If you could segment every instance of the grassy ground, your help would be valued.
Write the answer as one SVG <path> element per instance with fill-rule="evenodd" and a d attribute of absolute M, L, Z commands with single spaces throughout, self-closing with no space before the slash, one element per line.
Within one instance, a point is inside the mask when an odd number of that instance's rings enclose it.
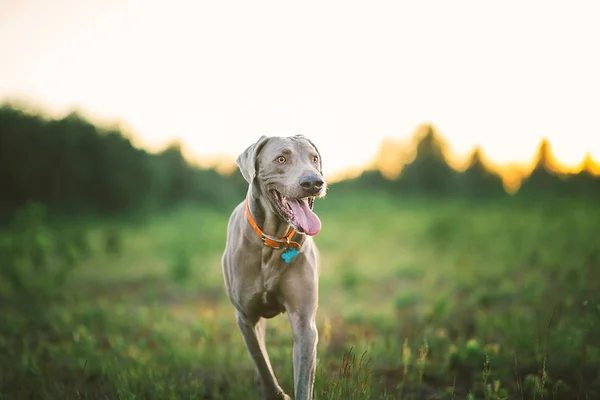
<path fill-rule="evenodd" d="M 587 399 L 600 398 L 600 213 L 593 205 L 573 204 L 520 205 L 508 203 L 475 206 L 456 202 L 416 202 L 381 196 L 332 196 L 316 204 L 324 225 L 316 239 L 322 254 L 318 323 L 320 335 L 315 396 L 319 399 Z M 225 297 L 220 268 L 227 214 L 196 208 L 184 208 L 143 221 L 116 223 L 74 223 L 45 227 L 34 209 L 22 214 L 11 231 L 0 235 L 0 311 L 0 399 L 257 399 L 252 365 L 234 321 L 233 309 Z M 268 321 L 267 342 L 276 374 L 285 391 L 292 394 L 291 334 L 285 315 Z"/>

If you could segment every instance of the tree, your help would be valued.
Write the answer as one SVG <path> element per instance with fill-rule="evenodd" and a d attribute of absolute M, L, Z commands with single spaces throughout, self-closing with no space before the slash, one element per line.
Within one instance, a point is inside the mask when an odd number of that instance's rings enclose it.
<path fill-rule="evenodd" d="M 478 145 L 473 151 L 469 157 L 468 166 L 464 172 L 459 175 L 460 187 L 461 192 L 466 196 L 480 198 L 496 197 L 506 194 L 503 189 L 502 178 L 497 174 L 489 170 L 486 166 L 483 160 L 483 151 Z"/>
<path fill-rule="evenodd" d="M 447 147 L 445 143 L 432 125 L 426 125 L 419 127 L 413 137 L 413 141 L 416 142 L 416 154 L 414 160 L 403 167 L 398 182 L 398 186 L 400 190 L 410 193 L 438 196 L 451 194 L 455 190 L 456 176 L 456 172 L 448 164 L 445 157 L 445 151 Z"/>
<path fill-rule="evenodd" d="M 568 177 L 569 191 L 575 196 L 581 197 L 598 198 L 600 195 L 600 166 L 592 159 L 591 154 L 587 153 L 581 165 L 580 171 L 576 174 L 572 174 Z"/>
<path fill-rule="evenodd" d="M 518 194 L 522 196 L 534 197 L 547 196 L 563 196 L 568 194 L 568 187 L 564 178 L 559 176 L 557 170 L 554 155 L 553 157 L 551 146 L 548 140 L 544 138 L 541 142 L 536 155 L 535 161 L 535 165 L 529 176 L 525 178 L 519 190 Z"/>

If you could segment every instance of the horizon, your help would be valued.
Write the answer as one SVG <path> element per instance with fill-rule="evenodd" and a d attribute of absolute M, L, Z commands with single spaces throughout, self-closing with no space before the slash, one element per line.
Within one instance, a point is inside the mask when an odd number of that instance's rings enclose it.
<path fill-rule="evenodd" d="M 379 146 L 376 156 L 362 166 L 323 174 L 329 183 L 333 183 L 355 178 L 368 171 L 379 171 L 386 179 L 393 180 L 397 179 L 406 165 L 413 161 L 417 144 L 428 130 L 432 131 L 441 147 L 446 163 L 457 172 L 465 172 L 476 151 L 485 168 L 501 177 L 505 190 L 509 193 L 514 193 L 520 188 L 522 181 L 526 179 L 539 162 L 541 146 L 545 143 L 549 145 L 545 160 L 553 171 L 560 175 L 577 174 L 585 169 L 593 175 L 600 176 L 600 165 L 588 151 L 579 163 L 573 167 L 565 166 L 555 156 L 553 144 L 543 136 L 527 162 L 517 162 L 506 164 L 498 164 L 486 157 L 485 150 L 476 144 L 464 157 L 458 158 L 453 155 L 445 136 L 432 123 L 421 123 L 409 137 L 404 139 L 390 138 L 383 138 Z M 149 148 L 130 131 L 123 122 L 95 120 L 83 110 L 71 109 L 64 113 L 51 112 L 38 103 L 22 100 L 0 104 L 0 107 L 8 106 L 31 115 L 35 115 L 50 119 L 60 119 L 72 114 L 84 119 L 102 131 L 117 131 L 129 140 L 133 145 L 150 153 L 156 154 L 166 150 L 170 146 L 177 145 L 188 163 L 204 169 L 214 169 L 225 176 L 237 172 L 238 167 L 234 156 L 216 156 L 201 158 L 195 158 L 181 141 L 177 139 L 155 148 Z"/>
<path fill-rule="evenodd" d="M 59 7 L 33 7 L 33 0 L 4 2 L 0 49 L 11 60 L 0 77 L 0 102 L 15 100 L 32 102 L 54 116 L 77 110 L 97 125 L 118 125 L 137 145 L 154 152 L 174 141 L 182 142 L 187 159 L 202 166 L 231 162 L 260 136 L 303 134 L 315 141 L 325 160 L 324 173 L 331 178 L 355 175 L 375 162 L 382 144 L 408 142 L 421 124 L 432 124 L 448 144 L 449 163 L 456 169 L 477 146 L 481 148 L 487 165 L 501 173 L 530 169 L 541 140 L 547 137 L 561 171 L 577 171 L 588 152 L 595 161 L 600 160 L 600 121 L 596 118 L 600 63 L 593 53 L 594 37 L 600 37 L 600 27 L 592 20 L 600 5 L 576 2 L 566 6 L 536 2 L 526 4 L 511 2 L 493 6 L 470 2 L 453 3 L 431 2 L 410 5 L 372 4 L 367 7 L 344 3 L 320 4 L 316 14 L 308 7 L 270 2 L 251 4 L 192 4 L 177 0 L 164 8 L 135 0 L 105 2 L 64 0 Z"/>

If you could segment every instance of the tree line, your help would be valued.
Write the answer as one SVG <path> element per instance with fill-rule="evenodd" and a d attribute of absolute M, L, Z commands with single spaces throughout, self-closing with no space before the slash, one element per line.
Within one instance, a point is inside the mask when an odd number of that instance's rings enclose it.
<path fill-rule="evenodd" d="M 117 214 L 133 211 L 162 209 L 186 202 L 191 202 L 218 207 L 230 207 L 245 195 L 246 183 L 238 172 L 228 175 L 219 174 L 215 169 L 203 169 L 191 164 L 184 158 L 180 144 L 173 143 L 161 152 L 154 153 L 138 148 L 119 130 L 100 128 L 74 112 L 60 119 L 51 119 L 38 114 L 29 113 L 10 105 L 2 105 L 0 109 L 0 222 L 5 221 L 18 209 L 29 202 L 39 202 L 56 215 Z M 359 177 L 333 184 L 332 190 L 362 190 L 366 187 L 388 190 L 394 193 L 436 197 L 459 196 L 481 199 L 505 196 L 502 178 L 486 166 L 480 149 L 474 150 L 464 171 L 457 171 L 449 165 L 443 140 L 432 125 L 423 125 L 414 136 L 413 160 L 403 163 L 401 153 L 392 164 L 401 163 L 401 173 L 395 178 L 386 178 L 380 169 L 366 170 Z M 535 167 L 522 183 L 517 196 L 530 198 L 545 197 L 596 197 L 600 195 L 600 178 L 593 172 L 598 168 L 588 155 L 580 172 L 573 174 L 563 174 L 553 165 L 550 144 L 544 140 L 540 146 Z"/>
<path fill-rule="evenodd" d="M 10 105 L 2 105 L 0 109 L 0 222 L 6 222 L 15 211 L 29 202 L 36 202 L 45 205 L 49 212 L 58 215 L 111 215 L 134 211 L 161 209 L 185 202 L 194 202 L 218 207 L 230 204 L 232 200 L 244 195 L 246 189 L 243 178 L 237 174 L 225 176 L 212 169 L 203 169 L 186 162 L 179 143 L 173 143 L 161 152 L 154 154 L 135 147 L 123 133 L 115 129 L 106 129 L 95 126 L 80 115 L 73 113 L 59 119 L 51 119 L 37 114 L 29 113 Z"/>
<path fill-rule="evenodd" d="M 458 171 L 452 168 L 448 161 L 445 142 L 432 125 L 427 124 L 420 127 L 413 136 L 414 149 L 402 149 L 384 143 L 380 151 L 381 158 L 392 161 L 394 167 L 401 167 L 399 175 L 392 178 L 386 177 L 381 167 L 367 170 L 356 178 L 346 180 L 338 184 L 338 188 L 353 189 L 367 188 L 374 189 L 384 189 L 399 195 L 414 195 L 434 197 L 463 197 L 475 199 L 497 198 L 508 195 L 502 176 L 487 166 L 481 150 L 478 146 L 473 150 L 463 171 Z M 531 171 L 523 177 L 516 193 L 510 194 L 522 199 L 540 200 L 546 198 L 561 198 L 565 199 L 582 198 L 594 199 L 600 196 L 600 177 L 597 173 L 598 167 L 589 154 L 584 158 L 579 173 L 567 173 L 560 170 L 554 161 L 550 144 L 547 139 L 542 139 L 535 158 L 535 162 Z M 411 151 L 415 154 L 411 161 L 403 162 Z M 392 151 L 400 154 L 388 154 Z"/>

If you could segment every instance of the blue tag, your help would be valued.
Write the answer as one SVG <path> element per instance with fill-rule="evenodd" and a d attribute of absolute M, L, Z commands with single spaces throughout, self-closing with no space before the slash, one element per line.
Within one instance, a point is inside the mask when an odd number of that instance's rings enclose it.
<path fill-rule="evenodd" d="M 285 262 L 289 264 L 293 258 L 297 256 L 299 253 L 297 249 L 293 248 L 289 248 L 288 250 L 283 253 L 282 253 L 281 257 Z"/>

